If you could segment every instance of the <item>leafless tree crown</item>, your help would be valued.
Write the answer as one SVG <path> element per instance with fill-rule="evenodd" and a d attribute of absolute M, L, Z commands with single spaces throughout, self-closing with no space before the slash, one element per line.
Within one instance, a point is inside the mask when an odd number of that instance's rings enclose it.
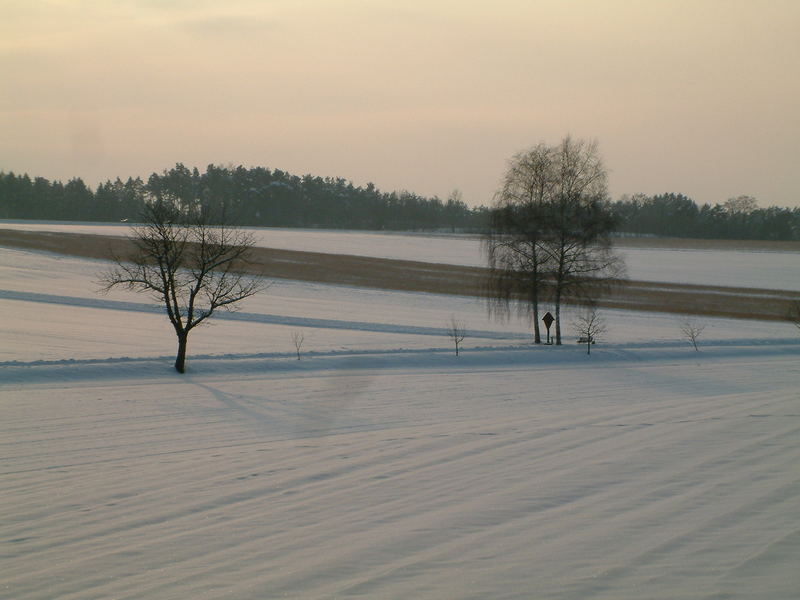
<path fill-rule="evenodd" d="M 461 342 L 465 339 L 466 333 L 466 328 L 464 322 L 456 319 L 453 315 L 447 325 L 447 333 L 454 343 L 456 356 L 458 356 Z"/>
<path fill-rule="evenodd" d="M 696 351 L 699 351 L 698 344 L 698 340 L 705 328 L 705 324 L 696 321 L 693 317 L 687 316 L 680 321 L 680 329 L 684 339 L 690 342 Z"/>
<path fill-rule="evenodd" d="M 258 278 L 244 276 L 238 269 L 248 260 L 248 255 L 254 244 L 252 235 L 239 229 L 225 225 L 210 225 L 208 214 L 199 209 L 188 216 L 176 207 L 164 202 L 155 202 L 147 206 L 142 224 L 134 227 L 130 238 L 135 249 L 129 257 L 115 257 L 115 265 L 100 276 L 103 291 L 107 292 L 116 287 L 120 287 L 149 294 L 163 306 L 179 340 L 179 349 L 175 367 L 183 373 L 187 338 L 190 331 L 207 320 L 218 310 L 235 310 L 235 304 L 263 289 L 264 285 Z"/>
<path fill-rule="evenodd" d="M 556 344 L 561 343 L 560 306 L 563 300 L 592 302 L 608 286 L 624 276 L 624 263 L 613 251 L 610 237 L 615 224 L 607 207 L 607 176 L 596 143 L 567 137 L 557 146 L 538 145 L 513 157 L 497 193 L 488 232 L 483 242 L 489 265 L 488 295 L 490 312 L 501 318 L 507 317 L 514 300 L 522 300 L 516 304 L 519 311 L 529 315 L 533 322 L 535 342 L 540 343 L 539 318 L 539 303 L 548 299 L 555 304 Z"/>
<path fill-rule="evenodd" d="M 595 306 L 587 306 L 582 313 L 578 314 L 573 322 L 573 326 L 576 333 L 579 337 L 579 342 L 587 344 L 587 354 L 591 353 L 591 347 L 607 329 L 605 319 L 599 315 Z"/>
<path fill-rule="evenodd" d="M 298 330 L 294 330 L 291 334 L 292 341 L 294 345 L 296 350 L 297 360 L 300 360 L 301 356 L 301 349 L 304 342 L 304 336 L 303 332 Z"/>

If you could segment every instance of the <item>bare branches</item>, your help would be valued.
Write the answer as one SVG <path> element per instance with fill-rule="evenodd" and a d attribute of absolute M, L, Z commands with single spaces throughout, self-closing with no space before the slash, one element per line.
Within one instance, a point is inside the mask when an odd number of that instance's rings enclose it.
<path fill-rule="evenodd" d="M 695 351 L 699 351 L 698 344 L 698 339 L 704 330 L 705 328 L 705 324 L 701 324 L 692 317 L 686 316 L 681 321 L 679 325 L 683 337 L 693 345 Z"/>
<path fill-rule="evenodd" d="M 496 208 L 492 211 L 489 230 L 483 241 L 483 246 L 488 258 L 490 273 L 488 284 L 489 311 L 504 319 L 508 314 L 512 298 L 523 296 L 527 302 L 517 304 L 518 310 L 529 317 L 533 325 L 535 343 L 541 343 L 539 324 L 539 304 L 548 258 L 542 246 L 547 230 L 547 202 L 553 191 L 554 180 L 551 171 L 552 149 L 542 143 L 535 147 L 514 156 L 505 175 L 502 186 L 496 197 Z"/>
<path fill-rule="evenodd" d="M 303 344 L 304 340 L 304 335 L 302 331 L 296 330 L 291 331 L 291 338 L 296 350 L 297 360 L 301 360 L 301 348 Z"/>
<path fill-rule="evenodd" d="M 456 356 L 458 356 L 461 342 L 465 339 L 466 331 L 464 322 L 456 319 L 455 316 L 452 316 L 447 326 L 447 333 L 448 335 L 454 343 Z"/>
<path fill-rule="evenodd" d="M 589 306 L 582 313 L 577 316 L 573 322 L 573 327 L 576 333 L 579 337 L 578 343 L 585 343 L 587 347 L 587 354 L 590 354 L 592 346 L 602 334 L 606 332 L 606 322 L 598 313 L 594 306 Z"/>
<path fill-rule="evenodd" d="M 612 250 L 610 235 L 616 225 L 605 202 L 607 197 L 606 172 L 595 141 L 575 140 L 568 136 L 557 146 L 539 145 L 512 158 L 496 199 L 496 205 L 492 212 L 489 232 L 484 239 L 484 249 L 488 259 L 490 274 L 487 285 L 490 311 L 502 318 L 508 317 L 511 300 L 524 298 L 525 302 L 516 306 L 533 319 L 535 342 L 541 342 L 538 324 L 539 302 L 551 298 L 555 305 L 556 344 L 561 344 L 560 307 L 563 300 L 592 300 L 607 287 L 624 276 L 624 263 Z"/>
<path fill-rule="evenodd" d="M 187 338 L 190 331 L 207 320 L 218 310 L 235 310 L 235 304 L 265 288 L 261 280 L 243 275 L 239 270 L 247 261 L 255 240 L 249 233 L 224 225 L 210 225 L 207 213 L 199 209 L 186 217 L 172 203 L 156 202 L 147 206 L 142 225 L 133 228 L 131 237 L 135 250 L 133 255 L 125 258 L 115 257 L 115 265 L 100 276 L 103 291 L 107 292 L 118 286 L 138 292 L 147 292 L 163 305 L 179 340 L 179 352 L 175 367 L 183 373 Z"/>

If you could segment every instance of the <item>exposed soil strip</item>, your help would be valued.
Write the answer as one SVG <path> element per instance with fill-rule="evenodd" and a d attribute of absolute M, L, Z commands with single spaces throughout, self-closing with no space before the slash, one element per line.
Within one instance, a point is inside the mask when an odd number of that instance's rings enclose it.
<path fill-rule="evenodd" d="M 244 268 L 246 272 L 267 277 L 405 291 L 478 296 L 485 296 L 486 268 L 335 254 L 264 248 L 254 248 L 252 262 Z M 597 302 L 601 307 L 752 319 L 786 320 L 793 304 L 800 300 L 800 292 L 781 290 L 635 281 L 625 281 L 600 295 Z M 48 232 L 34 232 L 0 229 L 0 246 L 32 249 L 97 259 L 108 259 L 112 256 L 124 256 L 131 251 L 130 241 L 119 237 Z"/>
<path fill-rule="evenodd" d="M 662 237 L 639 235 L 614 237 L 614 244 L 618 247 L 642 249 L 698 250 L 724 250 L 770 252 L 795 252 L 800 253 L 800 241 L 790 240 L 751 240 Z M 481 236 L 477 234 L 462 234 L 458 237 L 463 237 L 480 240 Z M 440 235 L 448 236 L 453 234 L 420 233 L 418 234 L 412 233 L 409 235 L 434 236 Z"/>

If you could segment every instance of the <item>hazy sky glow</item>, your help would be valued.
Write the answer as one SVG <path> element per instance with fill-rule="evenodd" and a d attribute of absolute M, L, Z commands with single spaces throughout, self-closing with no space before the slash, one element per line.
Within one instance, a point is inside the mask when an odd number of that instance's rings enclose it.
<path fill-rule="evenodd" d="M 611 194 L 679 192 L 712 204 L 740 194 L 755 195 L 761 205 L 800 206 L 800 1 L 747 1 L 469 0 L 213 0 L 5 0 L 0 27 L 0 169 L 59 179 L 80 176 L 93 185 L 115 176 L 144 175 L 181 163 L 203 169 L 210 163 L 280 168 L 294 173 L 344 177 L 362 185 L 371 181 L 385 191 L 405 189 L 444 198 L 457 187 L 469 204 L 489 203 L 510 155 L 540 141 L 556 144 L 565 134 L 597 139 L 610 173 Z"/>

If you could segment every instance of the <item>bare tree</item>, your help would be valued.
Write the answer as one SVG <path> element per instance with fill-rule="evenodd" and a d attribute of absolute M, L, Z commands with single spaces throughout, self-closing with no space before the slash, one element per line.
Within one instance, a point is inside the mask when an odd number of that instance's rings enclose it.
<path fill-rule="evenodd" d="M 579 337 L 578 343 L 585 343 L 587 347 L 587 354 L 591 353 L 591 347 L 596 341 L 606 330 L 606 325 L 605 321 L 598 313 L 595 306 L 588 306 L 583 313 L 580 313 L 573 322 L 573 326 L 576 333 Z"/>
<path fill-rule="evenodd" d="M 301 359 L 300 351 L 304 341 L 304 334 L 298 330 L 294 330 L 291 334 L 292 341 L 296 349 L 297 360 Z"/>
<path fill-rule="evenodd" d="M 538 306 L 544 292 L 551 294 L 555 307 L 555 344 L 561 344 L 561 304 L 567 300 L 574 302 L 596 297 L 602 290 L 624 276 L 624 262 L 614 253 L 610 237 L 616 224 L 607 205 L 607 174 L 595 142 L 575 140 L 568 136 L 557 146 L 539 145 L 527 152 L 516 155 L 511 161 L 491 216 L 491 227 L 483 241 L 490 267 L 489 287 L 490 309 L 506 317 L 511 300 L 523 298 L 528 302 L 519 306 L 533 317 L 535 342 L 540 343 Z"/>
<path fill-rule="evenodd" d="M 706 325 L 697 322 L 693 317 L 687 316 L 680 321 L 680 329 L 684 338 L 691 343 L 696 351 L 699 351 L 698 344 L 698 339 L 704 330 Z"/>
<path fill-rule="evenodd" d="M 162 201 L 156 201 L 146 206 L 142 224 L 133 228 L 130 238 L 135 249 L 130 257 L 115 257 L 115 265 L 100 275 L 103 293 L 119 286 L 134 291 L 148 293 L 164 307 L 178 339 L 178 349 L 174 367 L 180 373 L 184 373 L 189 331 L 204 323 L 218 310 L 233 310 L 236 303 L 260 291 L 264 286 L 260 280 L 243 276 L 237 269 L 245 263 L 255 240 L 250 234 L 226 225 L 210 225 L 211 220 L 208 209 L 198 209 L 187 215 L 178 210 L 174 204 Z"/>
<path fill-rule="evenodd" d="M 456 357 L 459 355 L 459 349 L 461 342 L 465 339 L 466 331 L 464 322 L 458 320 L 453 316 L 452 316 L 447 326 L 447 334 L 454 341 Z"/>
<path fill-rule="evenodd" d="M 573 139 L 567 135 L 554 151 L 554 192 L 550 199 L 550 227 L 543 245 L 551 265 L 555 311 L 556 344 L 561 345 L 561 304 L 567 298 L 581 302 L 591 296 L 593 301 L 603 288 L 624 276 L 624 262 L 613 250 L 610 236 L 616 224 L 607 206 L 607 173 L 595 142 Z"/>
<path fill-rule="evenodd" d="M 507 318 L 510 312 L 510 307 L 518 298 L 523 300 L 515 304 L 519 312 L 529 318 L 533 326 L 534 343 L 541 343 L 539 303 L 544 291 L 548 257 L 541 246 L 547 232 L 547 204 L 552 194 L 553 184 L 552 166 L 553 160 L 553 149 L 542 143 L 528 150 L 517 154 L 510 161 L 500 189 L 495 196 L 495 206 L 490 214 L 490 224 L 482 244 L 487 255 L 490 271 L 488 286 L 489 309 L 496 317 Z"/>
<path fill-rule="evenodd" d="M 757 201 L 753 196 L 745 195 L 740 195 L 740 196 L 729 198 L 723 205 L 724 210 L 730 215 L 746 215 L 752 212 L 758 208 Z"/>

